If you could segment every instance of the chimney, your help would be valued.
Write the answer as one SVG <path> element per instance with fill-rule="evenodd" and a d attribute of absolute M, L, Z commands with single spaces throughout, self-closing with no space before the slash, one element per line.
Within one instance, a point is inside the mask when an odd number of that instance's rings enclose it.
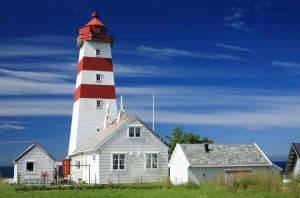
<path fill-rule="evenodd" d="M 208 153 L 209 151 L 209 144 L 207 143 L 204 144 L 205 152 Z"/>
<path fill-rule="evenodd" d="M 126 118 L 125 109 L 124 111 L 123 102 L 123 96 L 121 96 L 120 99 L 120 108 L 117 121 L 118 123 Z"/>
<path fill-rule="evenodd" d="M 112 122 L 112 120 L 110 116 L 109 110 L 110 104 L 108 104 L 110 103 L 106 104 L 106 112 L 103 123 L 103 129 L 107 128 Z"/>

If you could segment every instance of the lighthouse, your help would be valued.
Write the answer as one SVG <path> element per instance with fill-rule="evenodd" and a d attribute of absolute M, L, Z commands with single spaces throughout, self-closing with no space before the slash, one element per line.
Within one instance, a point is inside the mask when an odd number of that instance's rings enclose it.
<path fill-rule="evenodd" d="M 109 112 L 112 120 L 117 118 L 117 111 L 114 76 L 113 69 L 111 49 L 113 41 L 112 36 L 108 34 L 108 29 L 99 19 L 96 12 L 92 12 L 92 19 L 79 30 L 79 35 L 77 41 L 77 45 L 79 48 L 79 54 L 78 65 L 74 98 L 72 118 L 68 154 L 71 155 L 80 145 L 84 145 L 89 138 L 101 132 L 106 112 L 106 108 L 109 107 Z"/>

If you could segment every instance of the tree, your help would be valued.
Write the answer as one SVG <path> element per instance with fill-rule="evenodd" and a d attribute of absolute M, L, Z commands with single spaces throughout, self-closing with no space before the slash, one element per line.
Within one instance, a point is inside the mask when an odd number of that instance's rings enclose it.
<path fill-rule="evenodd" d="M 184 144 L 182 143 L 190 144 L 209 143 L 213 143 L 213 141 L 212 140 L 207 138 L 208 137 L 201 138 L 200 135 L 190 132 L 184 132 L 182 128 L 178 127 L 176 127 L 172 132 L 172 136 L 166 136 L 167 141 L 168 139 L 169 153 L 169 158 L 170 158 L 177 143 Z"/>

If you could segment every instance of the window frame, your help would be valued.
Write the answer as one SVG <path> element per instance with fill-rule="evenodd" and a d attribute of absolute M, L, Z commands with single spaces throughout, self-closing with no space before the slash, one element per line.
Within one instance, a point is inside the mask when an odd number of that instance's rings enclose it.
<path fill-rule="evenodd" d="M 97 73 L 96 76 L 96 82 L 98 83 L 102 83 L 103 81 L 103 74 Z M 98 75 L 100 78 L 100 80 L 98 80 Z"/>
<path fill-rule="evenodd" d="M 111 170 L 114 171 L 125 171 L 126 169 L 126 155 L 127 154 L 123 153 L 119 152 L 121 153 L 112 153 L 111 156 Z M 120 160 L 120 156 L 123 155 L 124 157 L 123 162 L 124 160 L 123 166 L 124 164 L 124 168 L 122 169 L 120 169 L 120 164 L 121 166 Z M 114 168 L 114 156 L 117 156 L 117 167 L 119 168 L 115 169 Z"/>
<path fill-rule="evenodd" d="M 100 49 L 96 49 L 95 54 L 96 56 L 100 56 L 101 54 L 101 53 Z"/>
<path fill-rule="evenodd" d="M 103 109 L 104 104 L 102 103 L 104 103 L 103 100 L 96 100 L 96 109 L 100 109 L 99 110 Z M 98 106 L 98 102 L 100 102 L 100 106 Z"/>
<path fill-rule="evenodd" d="M 81 164 L 80 160 L 76 160 L 75 163 L 75 168 L 77 169 L 81 169 Z"/>
<path fill-rule="evenodd" d="M 142 125 L 129 125 L 127 130 L 127 134 L 128 138 L 141 138 L 142 136 Z M 134 136 L 130 136 L 130 128 L 134 128 L 133 135 Z M 139 128 L 139 136 L 136 136 L 137 132 L 136 129 Z"/>
<path fill-rule="evenodd" d="M 27 160 L 26 159 L 25 164 L 26 173 L 34 173 L 35 171 L 35 167 L 34 169 L 35 165 L 35 161 L 33 160 Z M 28 163 L 32 163 L 33 164 L 32 171 L 30 171 L 27 169 L 27 165 Z"/>
<path fill-rule="evenodd" d="M 155 152 L 148 152 L 150 153 L 145 153 L 144 158 L 144 169 L 147 170 L 158 170 L 159 168 L 159 153 Z M 150 166 L 152 167 L 148 168 L 147 165 L 147 155 L 150 155 Z M 156 155 L 156 168 L 153 167 L 153 155 Z"/>

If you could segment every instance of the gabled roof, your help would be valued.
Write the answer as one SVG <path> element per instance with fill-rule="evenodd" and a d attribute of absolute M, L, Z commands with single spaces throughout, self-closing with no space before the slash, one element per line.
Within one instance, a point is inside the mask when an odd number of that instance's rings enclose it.
<path fill-rule="evenodd" d="M 179 144 L 186 157 L 191 167 L 227 167 L 236 166 L 234 167 L 241 166 L 271 166 L 272 164 L 270 161 L 256 144 L 209 144 L 209 151 L 206 153 L 204 144 Z"/>
<path fill-rule="evenodd" d="M 46 153 L 44 154 L 46 154 L 52 159 L 55 161 L 57 160 L 46 150 L 39 144 L 37 143 L 35 143 L 30 146 L 15 159 L 14 162 L 16 162 L 29 152 L 33 149 L 33 148 L 38 147 Z"/>
<path fill-rule="evenodd" d="M 286 174 L 290 172 L 294 169 L 295 164 L 297 160 L 300 157 L 299 153 L 300 155 L 300 143 L 292 143 L 290 149 L 287 162 L 286 164 L 285 171 Z"/>
<path fill-rule="evenodd" d="M 119 122 L 116 122 L 116 121 L 107 127 L 106 129 L 102 130 L 99 132 L 94 136 L 89 138 L 87 142 L 82 145 L 79 146 L 74 152 L 74 154 L 82 152 L 96 149 L 110 139 L 114 134 L 118 132 L 120 128 L 124 127 L 129 123 L 134 120 L 136 120 L 138 121 L 152 133 L 165 144 L 166 144 L 162 139 L 162 138 L 149 128 L 147 126 L 144 122 L 137 117 L 135 116 L 131 117 L 129 117 L 124 119 Z"/>

